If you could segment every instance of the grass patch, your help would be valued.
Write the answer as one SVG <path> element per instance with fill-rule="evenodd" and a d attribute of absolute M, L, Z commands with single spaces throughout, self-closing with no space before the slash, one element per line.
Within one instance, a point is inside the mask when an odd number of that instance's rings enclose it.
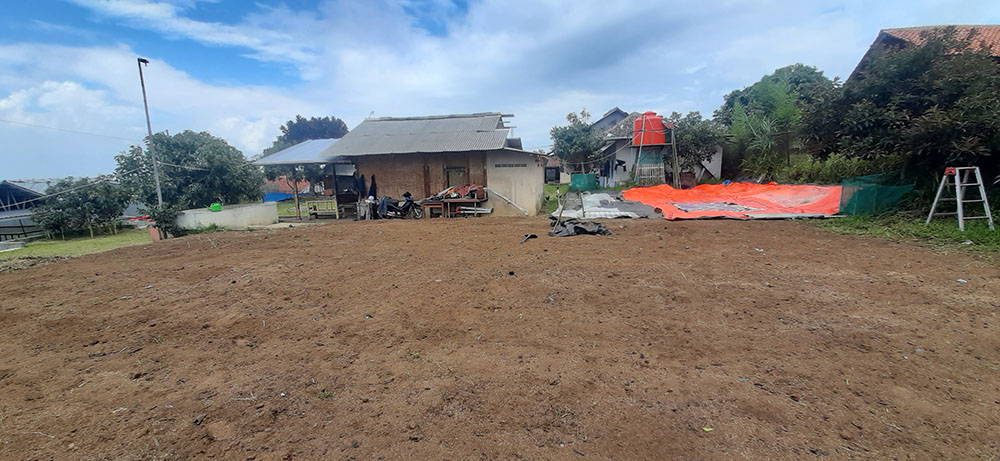
<path fill-rule="evenodd" d="M 23 248 L 4 252 L 0 252 L 0 260 L 29 256 L 40 257 L 67 256 L 77 256 L 107 251 L 121 247 L 153 243 L 147 229 L 126 229 L 115 235 L 98 236 L 93 238 L 85 237 L 72 238 L 67 240 L 42 240 L 30 242 Z"/>
<path fill-rule="evenodd" d="M 899 241 L 918 241 L 941 247 L 991 253 L 1000 251 L 1000 231 L 990 231 L 986 222 L 980 221 L 970 221 L 966 223 L 966 232 L 960 232 L 955 219 L 937 218 L 928 225 L 924 224 L 926 217 L 903 214 L 869 217 L 851 217 L 816 221 L 819 227 L 835 232 L 844 234 L 863 235 Z"/>
<path fill-rule="evenodd" d="M 566 193 L 569 188 L 569 184 L 545 184 L 543 195 L 544 199 L 542 207 L 542 214 L 548 215 L 554 212 L 558 207 L 558 197 Z"/>
<path fill-rule="evenodd" d="M 279 216 L 296 216 L 297 214 L 294 200 L 285 201 L 277 202 L 276 204 Z M 308 214 L 305 205 L 304 201 L 300 196 L 300 205 L 303 216 Z"/>

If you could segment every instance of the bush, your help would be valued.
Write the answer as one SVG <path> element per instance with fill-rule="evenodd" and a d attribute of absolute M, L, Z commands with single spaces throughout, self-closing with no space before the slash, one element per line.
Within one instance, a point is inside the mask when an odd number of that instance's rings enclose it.
<path fill-rule="evenodd" d="M 850 158 L 841 154 L 832 154 L 825 161 L 808 157 L 802 157 L 794 158 L 790 166 L 784 166 L 777 171 L 776 181 L 784 183 L 835 184 L 839 184 L 845 179 L 877 173 L 885 170 L 888 162 L 869 160 L 858 158 Z"/>
<path fill-rule="evenodd" d="M 165 207 L 155 207 L 148 210 L 148 214 L 155 225 L 164 234 L 163 237 L 177 237 L 187 234 L 186 230 L 177 226 L 176 221 L 177 217 L 180 213 L 179 209 L 175 207 L 163 206 Z"/>

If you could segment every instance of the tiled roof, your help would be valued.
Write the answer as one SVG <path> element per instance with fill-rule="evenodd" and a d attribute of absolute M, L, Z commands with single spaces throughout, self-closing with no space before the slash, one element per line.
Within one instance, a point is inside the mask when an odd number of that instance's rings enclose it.
<path fill-rule="evenodd" d="M 958 38 L 965 38 L 974 28 L 977 34 L 972 37 L 973 49 L 981 49 L 983 45 L 995 56 L 1000 56 L 1000 25 L 957 25 L 955 26 L 926 26 L 886 29 L 884 29 L 880 32 L 919 46 L 923 44 L 925 40 L 922 34 L 926 32 L 930 32 L 943 29 L 946 27 L 953 27 L 956 29 Z"/>

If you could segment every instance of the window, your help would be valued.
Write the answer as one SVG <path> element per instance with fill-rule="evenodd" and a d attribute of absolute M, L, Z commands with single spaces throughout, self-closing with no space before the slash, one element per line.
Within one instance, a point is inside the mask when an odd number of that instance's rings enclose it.
<path fill-rule="evenodd" d="M 494 167 L 497 168 L 523 168 L 527 167 L 527 164 L 525 163 L 516 164 L 512 163 L 507 163 L 503 164 L 495 164 Z"/>

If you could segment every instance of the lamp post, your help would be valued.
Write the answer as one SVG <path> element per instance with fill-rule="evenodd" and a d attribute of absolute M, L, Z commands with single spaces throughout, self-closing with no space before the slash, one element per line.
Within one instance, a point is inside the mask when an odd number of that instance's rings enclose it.
<path fill-rule="evenodd" d="M 144 81 L 142 68 L 144 64 L 148 66 L 149 60 L 142 58 L 137 58 L 137 62 L 142 90 L 147 126 L 148 134 L 150 141 L 148 149 L 151 156 L 153 166 L 154 182 L 156 190 L 158 206 L 162 208 L 163 203 L 159 177 L 158 164 L 152 144 L 152 132 L 145 86 Z"/>

